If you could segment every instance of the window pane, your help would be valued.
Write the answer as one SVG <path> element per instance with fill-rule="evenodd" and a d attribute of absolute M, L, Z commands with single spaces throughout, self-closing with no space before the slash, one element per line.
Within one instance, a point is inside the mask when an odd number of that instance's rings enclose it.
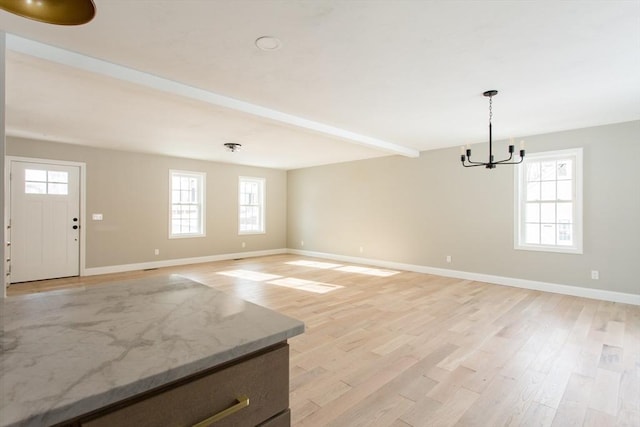
<path fill-rule="evenodd" d="M 572 179 L 572 163 L 573 163 L 571 159 L 565 159 L 557 161 L 557 179 L 559 180 L 568 179 Z"/>
<path fill-rule="evenodd" d="M 68 172 L 62 171 L 48 171 L 48 180 L 49 182 L 60 183 L 68 183 Z"/>
<path fill-rule="evenodd" d="M 557 223 L 573 223 L 573 203 L 557 203 Z"/>
<path fill-rule="evenodd" d="M 541 213 L 540 218 L 541 222 L 546 223 L 556 223 L 556 214 L 555 207 L 556 207 L 554 203 L 542 203 L 541 206 Z"/>
<path fill-rule="evenodd" d="M 25 182 L 25 193 L 28 194 L 46 194 L 47 190 L 46 187 L 46 183 L 42 182 Z"/>
<path fill-rule="evenodd" d="M 536 223 L 540 222 L 540 204 L 538 203 L 527 203 L 526 205 L 525 222 L 531 223 L 535 222 Z"/>
<path fill-rule="evenodd" d="M 48 186 L 48 194 L 63 195 L 67 195 L 68 193 L 68 184 L 64 183 L 49 183 Z"/>
<path fill-rule="evenodd" d="M 569 180 L 565 180 L 561 181 L 557 181 L 557 199 L 562 200 L 573 200 L 572 193 L 572 185 L 573 181 Z"/>
<path fill-rule="evenodd" d="M 535 201 L 540 200 L 540 182 L 529 182 L 531 183 L 527 183 L 527 201 Z"/>
<path fill-rule="evenodd" d="M 556 200 L 556 181 L 552 181 L 550 182 L 541 182 L 541 200 Z"/>
<path fill-rule="evenodd" d="M 541 244 L 554 245 L 556 244 L 556 228 L 555 224 L 541 224 Z"/>
<path fill-rule="evenodd" d="M 573 245 L 573 226 L 570 224 L 558 224 L 557 228 L 558 230 L 558 238 L 557 243 L 558 245 L 569 246 Z"/>
<path fill-rule="evenodd" d="M 540 164 L 539 162 L 535 162 L 527 165 L 527 181 L 539 181 L 540 179 Z"/>
<path fill-rule="evenodd" d="M 556 162 L 554 161 L 545 161 L 541 163 L 541 179 L 544 180 L 555 180 L 556 178 Z"/>
<path fill-rule="evenodd" d="M 47 175 L 45 170 L 41 170 L 25 169 L 25 181 L 37 181 L 46 182 L 47 180 Z"/>
<path fill-rule="evenodd" d="M 540 244 L 540 224 L 526 224 L 525 229 L 525 244 Z"/>

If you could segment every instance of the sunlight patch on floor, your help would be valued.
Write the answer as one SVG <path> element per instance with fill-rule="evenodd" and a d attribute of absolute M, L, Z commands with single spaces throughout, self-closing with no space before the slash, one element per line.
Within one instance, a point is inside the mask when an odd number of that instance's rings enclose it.
<path fill-rule="evenodd" d="M 300 266 L 316 268 L 323 269 L 332 269 L 337 268 L 343 266 L 340 264 L 329 263 L 323 262 L 304 260 L 297 260 L 295 261 L 286 262 L 286 264 Z"/>
<path fill-rule="evenodd" d="M 400 273 L 399 271 L 385 270 L 367 267 L 353 266 L 344 266 L 335 269 L 337 270 L 347 272 L 363 274 L 381 277 L 387 277 L 395 275 Z"/>
<path fill-rule="evenodd" d="M 231 270 L 225 271 L 217 272 L 217 274 L 238 278 L 250 280 L 255 281 L 264 281 L 276 279 L 281 278 L 282 276 L 264 273 L 255 271 L 247 270 Z"/>
<path fill-rule="evenodd" d="M 343 286 L 324 283 L 294 278 L 283 278 L 281 279 L 273 280 L 266 283 L 281 286 L 310 292 L 324 294 L 344 287 Z"/>

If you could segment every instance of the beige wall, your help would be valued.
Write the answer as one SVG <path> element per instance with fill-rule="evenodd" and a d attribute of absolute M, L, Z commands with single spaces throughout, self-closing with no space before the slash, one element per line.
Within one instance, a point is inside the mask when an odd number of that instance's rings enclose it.
<path fill-rule="evenodd" d="M 514 166 L 503 166 L 493 170 L 460 167 L 458 148 L 429 151 L 414 159 L 395 156 L 288 171 L 288 247 L 298 249 L 485 274 L 629 293 L 640 294 L 640 283 L 634 266 L 640 261 L 640 169 L 637 165 L 640 155 L 640 121 L 626 123 L 527 137 L 527 150 L 533 152 L 579 147 L 584 147 L 584 253 L 580 255 L 515 250 L 513 240 L 514 202 Z M 478 156 L 486 157 L 487 144 L 472 147 Z M 590 270 L 600 270 L 600 281 L 590 280 Z M 505 143 L 497 143 L 498 158 L 506 151 Z M 445 262 L 447 254 L 453 256 L 451 265 Z"/>
<path fill-rule="evenodd" d="M 90 268 L 254 251 L 286 248 L 286 172 L 277 170 L 101 149 L 7 137 L 7 155 L 81 162 L 86 162 L 86 213 L 88 218 L 84 222 L 86 233 L 86 267 Z M 169 198 L 168 193 L 169 169 L 206 172 L 206 238 L 168 239 Z M 237 204 L 238 176 L 266 177 L 266 235 L 238 235 Z M 103 213 L 104 221 L 91 221 L 91 213 Z M 160 250 L 160 256 L 153 255 L 156 248 Z M 240 247 L 243 241 L 247 247 Z"/>

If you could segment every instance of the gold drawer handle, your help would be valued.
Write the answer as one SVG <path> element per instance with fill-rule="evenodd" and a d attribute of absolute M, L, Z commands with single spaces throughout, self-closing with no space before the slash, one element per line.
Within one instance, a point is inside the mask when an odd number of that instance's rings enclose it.
<path fill-rule="evenodd" d="M 249 406 L 249 397 L 243 395 L 237 398 L 238 402 L 232 406 L 194 425 L 193 427 L 204 427 L 208 426 L 225 418 L 239 411 L 244 408 Z"/>

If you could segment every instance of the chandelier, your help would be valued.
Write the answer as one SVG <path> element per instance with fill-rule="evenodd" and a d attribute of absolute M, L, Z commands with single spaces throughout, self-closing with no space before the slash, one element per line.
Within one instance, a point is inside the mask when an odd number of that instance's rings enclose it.
<path fill-rule="evenodd" d="M 0 8 L 17 15 L 41 22 L 60 25 L 79 25 L 84 24 L 92 20 L 95 15 L 95 6 L 92 0 L 0 0 Z"/>
<path fill-rule="evenodd" d="M 498 94 L 498 90 L 488 90 L 483 93 L 484 97 L 489 97 L 489 157 L 488 162 L 476 162 L 471 160 L 471 150 L 468 145 L 465 152 L 464 146 L 461 149 L 461 162 L 464 167 L 471 167 L 484 166 L 489 169 L 493 169 L 500 164 L 518 164 L 523 162 L 525 154 L 524 141 L 521 141 L 519 153 L 520 158 L 517 162 L 513 157 L 515 149 L 513 142 L 513 138 L 511 139 L 511 143 L 508 147 L 509 157 L 495 162 L 492 150 L 492 97 Z"/>

